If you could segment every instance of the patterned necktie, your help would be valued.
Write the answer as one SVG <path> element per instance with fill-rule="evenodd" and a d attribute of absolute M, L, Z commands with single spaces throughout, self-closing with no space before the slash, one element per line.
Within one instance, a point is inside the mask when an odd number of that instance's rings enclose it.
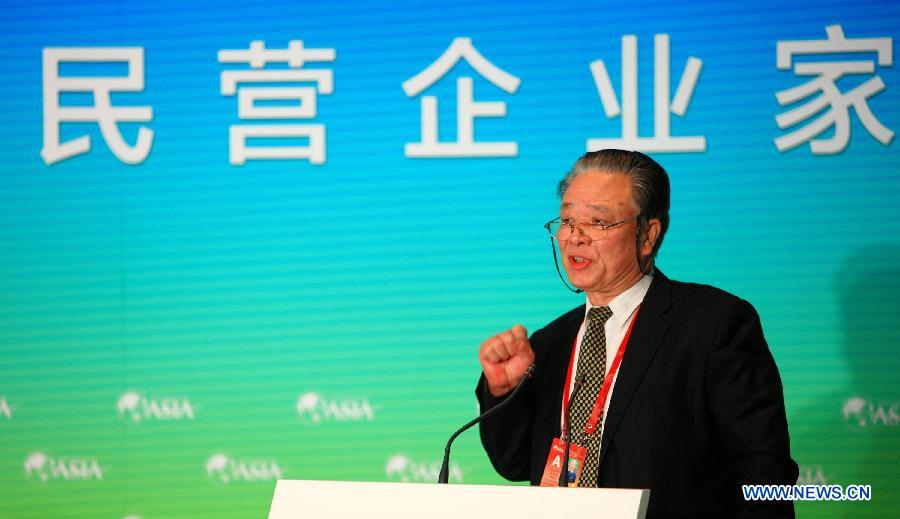
<path fill-rule="evenodd" d="M 572 404 L 571 419 L 572 439 L 587 449 L 587 454 L 579 481 L 579 487 L 596 487 L 597 483 L 600 440 L 600 429 L 599 425 L 593 434 L 585 435 L 584 428 L 590 417 L 606 374 L 606 342 L 604 324 L 612 316 L 612 312 L 608 306 L 590 308 L 588 315 L 588 324 L 579 350 L 576 377 L 585 375 L 585 382 Z"/>

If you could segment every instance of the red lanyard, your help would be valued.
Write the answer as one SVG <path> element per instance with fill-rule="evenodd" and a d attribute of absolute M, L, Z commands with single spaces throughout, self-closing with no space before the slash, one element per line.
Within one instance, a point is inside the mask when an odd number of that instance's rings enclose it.
<path fill-rule="evenodd" d="M 638 314 L 640 308 L 639 304 L 634 313 L 632 319 L 620 345 L 613 361 L 601 387 L 590 418 L 585 425 L 584 434 L 591 434 L 595 432 L 596 428 L 610 391 L 612 385 L 620 365 L 624 352 L 627 347 L 630 335 Z M 562 409 L 564 413 L 568 403 L 572 373 L 574 364 L 578 338 L 576 334 L 575 344 L 574 342 L 566 377 Z"/>

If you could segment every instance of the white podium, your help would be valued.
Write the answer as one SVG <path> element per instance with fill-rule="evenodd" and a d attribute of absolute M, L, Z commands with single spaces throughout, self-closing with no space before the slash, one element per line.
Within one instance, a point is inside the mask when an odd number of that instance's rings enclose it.
<path fill-rule="evenodd" d="M 293 519 L 326 517 L 332 519 L 390 518 L 395 519 L 429 518 L 442 519 L 468 519 L 505 517 L 519 519 L 556 519 L 560 517 L 602 517 L 606 519 L 644 519 L 650 491 L 634 489 L 557 488 L 551 487 L 386 483 L 295 480 L 278 480 L 269 514 L 269 519 Z"/>

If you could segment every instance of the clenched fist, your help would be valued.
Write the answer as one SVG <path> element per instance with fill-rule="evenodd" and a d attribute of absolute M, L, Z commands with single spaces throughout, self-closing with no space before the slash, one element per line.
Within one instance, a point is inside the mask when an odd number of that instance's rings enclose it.
<path fill-rule="evenodd" d="M 524 375 L 527 369 L 534 361 L 535 356 L 528 340 L 527 333 L 524 327 L 520 325 L 515 325 L 511 329 L 494 336 L 483 342 L 479 351 L 479 357 L 490 393 L 494 396 L 500 396 L 510 391 L 517 385 Z"/>

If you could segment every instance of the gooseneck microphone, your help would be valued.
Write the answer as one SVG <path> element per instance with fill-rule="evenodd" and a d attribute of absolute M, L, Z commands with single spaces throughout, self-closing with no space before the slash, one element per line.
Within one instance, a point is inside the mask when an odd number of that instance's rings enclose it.
<path fill-rule="evenodd" d="M 563 487 L 568 487 L 568 468 L 570 452 L 571 440 L 570 422 L 571 418 L 571 409 L 576 396 L 581 388 L 584 384 L 586 379 L 586 374 L 582 372 L 575 380 L 573 389 L 567 403 L 564 415 L 564 428 L 561 435 L 565 445 L 562 470 L 559 477 L 558 486 Z"/>
<path fill-rule="evenodd" d="M 449 462 L 451 446 L 454 440 L 462 433 L 474 425 L 480 422 L 503 408 L 511 402 L 530 378 L 532 377 L 536 368 L 536 364 L 531 364 L 526 370 L 522 378 L 509 396 L 498 404 L 467 423 L 451 435 L 446 445 L 438 480 L 439 484 L 447 484 L 449 477 Z"/>

